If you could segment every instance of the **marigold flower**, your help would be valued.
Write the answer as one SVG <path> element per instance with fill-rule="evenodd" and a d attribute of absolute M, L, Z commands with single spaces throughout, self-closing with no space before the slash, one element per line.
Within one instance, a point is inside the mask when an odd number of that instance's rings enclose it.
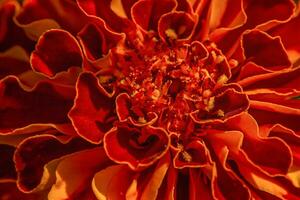
<path fill-rule="evenodd" d="M 290 0 L 103 0 L 25 0 L 21 2 L 14 0 L 1 0 L 0 8 L 0 199 L 99 200 L 141 199 L 149 200 L 162 199 L 190 200 L 215 199 L 241 200 L 252 199 L 281 199 L 296 200 L 300 198 L 300 28 L 299 5 Z"/>

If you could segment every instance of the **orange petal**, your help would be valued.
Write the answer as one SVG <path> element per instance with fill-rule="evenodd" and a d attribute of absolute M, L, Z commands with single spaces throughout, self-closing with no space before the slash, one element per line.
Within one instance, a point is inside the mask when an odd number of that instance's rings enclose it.
<path fill-rule="evenodd" d="M 105 167 L 110 163 L 104 152 L 102 148 L 98 147 L 91 149 L 77 152 L 66 156 L 62 158 L 57 167 L 55 172 L 56 176 L 56 180 L 50 191 L 48 195 L 48 199 L 57 200 L 78 198 L 79 199 L 84 199 L 83 197 L 89 190 L 90 185 L 92 180 L 92 176 L 100 169 Z"/>

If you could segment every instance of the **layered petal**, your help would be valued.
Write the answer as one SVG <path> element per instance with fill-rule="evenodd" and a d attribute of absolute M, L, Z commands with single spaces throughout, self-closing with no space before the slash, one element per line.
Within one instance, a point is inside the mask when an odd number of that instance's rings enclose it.
<path fill-rule="evenodd" d="M 78 139 L 66 139 L 63 137 L 58 137 L 51 135 L 36 135 L 28 138 L 18 145 L 14 156 L 14 160 L 16 164 L 16 168 L 18 175 L 18 185 L 19 189 L 25 192 L 31 192 L 36 191 L 47 188 L 52 184 L 55 179 L 53 176 L 54 170 L 58 164 L 58 160 L 55 160 L 65 155 L 76 151 L 90 147 L 91 145 Z"/>
<path fill-rule="evenodd" d="M 71 67 L 81 67 L 82 63 L 82 56 L 80 48 L 78 43 L 74 37 L 69 33 L 62 30 L 55 29 L 49 31 L 45 33 L 40 37 L 35 49 L 31 55 L 30 61 L 33 69 L 44 74 L 48 76 L 53 76 L 58 73 L 66 70 Z"/>
<path fill-rule="evenodd" d="M 112 129 L 105 135 L 104 140 L 104 147 L 108 156 L 114 161 L 118 163 L 124 164 L 128 164 L 129 167 L 135 170 L 138 170 L 147 167 L 151 165 L 158 160 L 165 154 L 168 149 L 170 141 L 166 131 L 164 129 L 147 126 L 140 128 L 129 127 L 127 124 L 117 126 Z"/>
<path fill-rule="evenodd" d="M 56 85 L 50 82 L 44 81 L 38 84 L 33 88 L 29 90 L 24 89 L 16 77 L 9 77 L 2 80 L 0 84 L 1 96 L 0 116 L 1 120 L 0 127 L 2 133 L 8 133 L 16 129 L 24 127 L 33 124 L 54 124 L 58 126 L 64 126 L 70 123 L 69 119 L 67 118 L 67 114 L 72 105 L 72 99 L 75 95 L 73 89 L 62 85 Z M 72 129 L 66 131 L 66 133 L 72 133 Z"/>
<path fill-rule="evenodd" d="M 103 148 L 99 147 L 82 151 L 81 151 L 65 156 L 58 164 L 55 172 L 56 176 L 56 180 L 51 189 L 48 195 L 49 199 L 57 200 L 70 199 L 74 198 L 79 199 L 84 199 L 88 197 L 91 199 L 96 199 L 93 194 L 91 188 L 91 184 L 92 178 L 97 171 L 104 168 L 110 164 L 109 160 L 105 154 Z"/>
<path fill-rule="evenodd" d="M 87 21 L 87 17 L 78 7 L 75 1 L 63 0 L 46 0 L 48 1 L 40 0 L 25 0 L 21 10 L 16 17 L 16 22 L 26 31 L 27 35 L 33 39 L 37 40 L 40 35 L 44 32 L 53 28 L 62 28 L 67 30 L 74 34 L 75 34 L 84 26 Z"/>
<path fill-rule="evenodd" d="M 108 0 L 99 1 L 93 0 L 77 0 L 78 4 L 86 14 L 99 17 L 100 18 L 104 20 L 109 27 L 118 32 L 127 31 L 132 25 L 131 21 L 127 19 L 127 15 L 124 9 L 123 5 L 123 1 L 121 1 L 121 4 L 115 3 L 118 1 Z M 124 2 L 127 7 L 126 3 L 134 3 L 131 1 L 124 1 Z M 128 13 L 128 8 L 127 11 Z"/>
<path fill-rule="evenodd" d="M 291 63 L 279 37 L 273 38 L 263 32 L 259 31 L 252 31 L 243 35 L 243 46 L 245 58 L 247 61 L 251 61 L 257 64 L 273 71 L 285 69 L 290 67 Z"/>
<path fill-rule="evenodd" d="M 94 75 L 90 73 L 82 73 L 79 78 L 76 85 L 77 94 L 74 105 L 69 113 L 69 116 L 73 124 L 79 135 L 93 143 L 100 143 L 105 133 L 111 129 L 116 118 L 114 115 L 114 101 L 111 94 L 107 93 L 105 89 L 98 83 L 98 81 Z"/>
<path fill-rule="evenodd" d="M 176 6 L 176 1 L 174 0 L 165 0 L 161 1 L 155 0 L 144 0 L 137 2 L 132 8 L 132 17 L 134 22 L 139 25 L 142 29 L 146 31 L 153 30 L 157 30 L 159 21 L 161 16 L 166 13 L 170 12 L 174 10 Z"/>

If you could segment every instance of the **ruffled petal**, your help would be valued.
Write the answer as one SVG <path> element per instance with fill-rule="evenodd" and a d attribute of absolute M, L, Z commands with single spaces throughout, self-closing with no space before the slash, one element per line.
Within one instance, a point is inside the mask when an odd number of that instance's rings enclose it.
<path fill-rule="evenodd" d="M 243 2 L 243 8 L 245 13 L 247 17 L 247 21 L 243 24 L 235 28 L 224 28 L 216 29 L 210 36 L 211 40 L 215 42 L 219 48 L 223 51 L 223 53 L 229 57 L 233 55 L 234 52 L 240 44 L 239 45 L 239 41 L 240 37 L 244 31 L 248 29 L 252 29 L 260 25 L 270 23 L 268 22 L 279 23 L 283 22 L 287 20 L 293 15 L 294 7 L 294 3 L 289 0 L 280 0 L 276 1 L 264 0 L 247 0 Z"/>
<path fill-rule="evenodd" d="M 255 63 L 268 69 L 276 71 L 276 70 L 280 70 L 291 67 L 291 63 L 279 37 L 272 38 L 272 37 L 265 33 L 257 30 L 253 30 L 245 34 L 244 34 L 242 39 L 244 52 L 245 57 L 246 61 L 251 61 Z"/>
<path fill-rule="evenodd" d="M 149 169 L 139 172 L 135 172 L 131 170 L 125 165 L 116 165 L 110 166 L 98 172 L 94 177 L 92 184 L 93 190 L 98 199 L 103 200 L 110 199 L 114 200 L 126 198 L 127 199 L 144 199 L 155 200 L 159 194 L 161 185 L 165 179 L 165 176 L 168 170 L 169 166 L 169 156 L 164 156 L 157 164 Z"/>
<path fill-rule="evenodd" d="M 141 0 L 136 3 L 132 8 L 132 17 L 134 22 L 139 25 L 142 29 L 146 31 L 153 30 L 157 30 L 158 26 L 158 22 L 161 16 L 166 13 L 170 12 L 174 10 L 177 4 L 175 0 Z"/>
<path fill-rule="evenodd" d="M 118 32 L 129 31 L 128 29 L 132 26 L 132 21 L 128 20 L 122 4 L 116 3 L 118 1 L 112 0 L 105 0 L 101 1 L 91 0 L 77 0 L 78 5 L 82 8 L 82 10 L 86 12 L 86 14 L 99 17 L 104 20 L 109 27 Z M 128 2 L 123 2 L 126 3 Z"/>
<path fill-rule="evenodd" d="M 15 16 L 18 11 L 20 5 L 16 2 L 18 1 L 10 0 L 5 0 L 0 2 L 0 27 L 1 31 L 0 36 L 0 50 L 1 52 L 7 50 L 12 47 L 16 45 L 22 46 L 25 50 L 31 51 L 34 47 L 34 42 L 32 41 L 28 38 L 23 30 L 15 24 L 14 19 Z"/>
<path fill-rule="evenodd" d="M 276 36 L 280 36 L 281 39 L 284 46 L 287 51 L 289 58 L 296 66 L 299 65 L 300 53 L 300 40 L 298 36 L 300 35 L 300 30 L 294 27 L 299 27 L 300 25 L 300 16 L 298 13 L 298 15 L 286 23 L 282 24 L 279 25 L 268 31 L 271 35 Z"/>
<path fill-rule="evenodd" d="M 64 139 L 63 137 L 59 138 L 52 135 L 36 135 L 38 136 L 33 136 L 26 139 L 21 143 L 17 147 L 14 157 L 16 168 L 18 174 L 18 178 L 17 182 L 20 190 L 26 192 L 31 192 L 36 191 L 47 188 L 53 184 L 54 179 L 53 174 L 54 170 L 57 165 L 59 158 L 67 154 L 90 147 L 91 145 L 78 139 Z"/>
<path fill-rule="evenodd" d="M 142 126 L 151 125 L 156 122 L 156 121 L 158 117 L 154 112 L 144 113 L 137 112 L 134 107 L 135 106 L 130 97 L 127 93 L 122 93 L 116 97 L 116 110 L 119 120 L 122 122 L 129 120 L 130 122 L 136 126 Z"/>
<path fill-rule="evenodd" d="M 221 141 L 215 145 L 212 143 L 215 141 L 211 141 L 212 146 L 213 144 L 214 149 L 213 149 L 217 157 L 216 163 L 214 167 L 216 171 L 214 174 L 213 172 L 212 181 L 213 196 L 216 198 L 233 199 L 239 200 L 237 199 L 250 199 L 250 191 L 249 189 L 244 182 L 244 181 L 237 176 L 232 169 L 227 166 L 226 163 L 229 158 L 228 159 L 229 149 L 225 146 L 221 147 L 223 146 L 220 143 Z M 235 135 L 237 133 L 231 132 Z"/>
<path fill-rule="evenodd" d="M 74 198 L 83 200 L 88 195 L 87 193 L 91 192 L 91 183 L 93 175 L 100 169 L 104 168 L 111 163 L 105 154 L 103 148 L 98 147 L 95 148 L 77 152 L 63 157 L 57 166 L 55 173 L 56 175 L 56 180 L 54 185 L 52 186 L 48 195 L 48 199 L 57 200 L 70 199 Z M 91 195 L 93 199 L 92 192 Z"/>
<path fill-rule="evenodd" d="M 20 75 L 25 72 L 29 70 L 31 70 L 29 62 L 29 58 L 26 52 L 22 47 L 18 46 L 13 46 L 13 47 L 0 54 L 0 79 L 1 79 L 9 75 Z"/>
<path fill-rule="evenodd" d="M 34 124 L 54 124 L 58 126 L 62 125 L 63 126 L 70 123 L 69 119 L 67 118 L 67 114 L 71 107 L 73 102 L 72 101 L 75 95 L 73 89 L 66 86 L 58 85 L 46 81 L 40 82 L 33 88 L 29 90 L 24 89 L 16 77 L 9 77 L 2 80 L 0 84 L 0 92 L 1 96 L 0 103 L 0 129 L 2 133 L 8 133 L 16 129 L 25 127 Z M 66 133 L 70 133 L 68 130 Z"/>
<path fill-rule="evenodd" d="M 163 41 L 171 41 L 173 40 L 180 41 L 189 39 L 192 35 L 194 29 L 195 23 L 194 19 L 191 16 L 184 12 L 170 12 L 172 13 L 164 14 L 160 19 L 158 25 L 158 31 L 159 35 Z"/>
<path fill-rule="evenodd" d="M 71 67 L 80 67 L 82 64 L 82 56 L 80 48 L 78 43 L 74 37 L 69 33 L 62 30 L 55 29 L 47 32 L 42 35 L 37 43 L 35 51 L 31 55 L 31 64 L 33 69 L 44 74 L 48 76 L 53 76 L 58 73 L 66 70 Z"/>
<path fill-rule="evenodd" d="M 31 200 L 35 199 L 36 200 L 43 200 L 46 198 L 46 194 L 44 193 L 26 194 L 22 192 L 18 189 L 15 181 L 8 180 L 6 181 L 0 181 L 0 199 L 5 200 L 14 200 L 18 199 L 27 200 Z"/>
<path fill-rule="evenodd" d="M 114 102 L 110 95 L 105 90 L 98 82 L 98 81 L 94 75 L 90 73 L 82 73 L 79 78 L 77 84 L 76 83 L 77 94 L 74 105 L 69 114 L 70 119 L 71 119 L 73 124 L 79 135 L 93 143 L 98 143 L 102 141 L 103 136 L 107 131 L 111 129 L 116 118 L 113 114 L 114 106 Z"/>
<path fill-rule="evenodd" d="M 245 89 L 243 90 L 251 90 L 263 88 L 268 88 L 273 90 L 277 92 L 289 92 L 294 90 L 299 91 L 300 89 L 300 82 L 299 84 L 300 79 L 299 78 L 300 68 L 293 68 L 289 70 L 283 70 L 271 73 L 261 74 L 254 76 L 248 77 L 237 82 Z"/>
<path fill-rule="evenodd" d="M 123 37 L 122 35 L 115 33 L 111 31 L 106 27 L 104 22 L 101 20 L 95 20 L 95 23 L 90 23 L 88 24 L 79 32 L 78 37 L 81 44 L 83 48 L 83 51 L 87 59 L 92 62 L 96 61 L 99 59 L 103 58 L 112 48 L 116 47 Z"/>
<path fill-rule="evenodd" d="M 16 148 L 12 146 L 7 144 L 1 144 L 0 145 L 0 180 L 7 179 L 13 180 L 16 179 L 16 172 L 14 166 L 13 157 L 15 149 Z M 2 141 L 0 141 L 0 143 L 4 142 Z"/>
<path fill-rule="evenodd" d="M 212 0 L 211 9 L 210 24 L 210 31 L 212 31 L 217 28 L 225 27 L 230 28 L 234 28 L 243 24 L 246 22 L 246 14 L 244 13 L 243 6 L 243 1 L 241 0 L 228 1 L 228 0 L 224 1 Z"/>
<path fill-rule="evenodd" d="M 210 110 L 201 110 L 191 113 L 191 116 L 193 120 L 197 123 L 204 124 L 202 123 L 217 122 L 222 122 L 228 118 L 232 117 L 239 114 L 244 111 L 246 111 L 249 107 L 249 100 L 247 96 L 246 95 L 231 88 L 227 88 L 226 90 L 215 96 L 215 98 L 211 101 L 212 107 Z"/>
<path fill-rule="evenodd" d="M 147 167 L 151 165 L 156 161 L 160 159 L 167 151 L 170 143 L 169 137 L 166 131 L 161 128 L 157 128 L 149 126 L 145 126 L 141 128 L 132 128 L 124 124 L 114 128 L 107 133 L 104 137 L 104 147 L 108 156 L 114 161 L 118 163 L 127 164 L 131 169 L 138 170 Z"/>
<path fill-rule="evenodd" d="M 259 167 L 264 170 L 268 173 L 274 175 L 285 175 L 289 170 L 292 164 L 292 153 L 289 147 L 283 140 L 276 138 L 272 138 L 260 137 L 258 130 L 258 125 L 253 117 L 246 113 L 243 114 L 234 118 L 229 119 L 226 123 L 229 128 L 237 129 L 242 132 L 243 132 L 244 138 L 241 149 L 243 149 L 251 161 Z M 248 124 L 248 127 L 243 124 Z"/>
<path fill-rule="evenodd" d="M 181 149 L 178 152 L 173 159 L 174 159 L 174 167 L 177 168 L 181 169 L 187 167 L 192 167 L 194 168 L 199 167 L 203 167 L 207 165 L 210 165 L 212 161 L 208 150 L 204 142 L 197 140 L 198 141 L 193 141 L 191 142 Z"/>
<path fill-rule="evenodd" d="M 87 17 L 78 7 L 75 1 L 63 0 L 25 0 L 21 10 L 16 17 L 16 20 L 19 26 L 21 26 L 33 39 L 37 39 L 43 32 L 51 29 L 52 28 L 58 28 L 58 25 L 74 34 L 75 34 L 84 26 L 87 21 Z"/>

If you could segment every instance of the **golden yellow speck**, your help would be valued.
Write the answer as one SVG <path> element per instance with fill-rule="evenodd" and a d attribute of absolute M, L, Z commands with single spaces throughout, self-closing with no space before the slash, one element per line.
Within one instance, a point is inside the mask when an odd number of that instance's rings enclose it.
<path fill-rule="evenodd" d="M 160 95 L 160 91 L 157 89 L 156 89 L 152 92 L 152 96 L 151 96 L 153 100 L 157 100 L 158 99 Z"/>
<path fill-rule="evenodd" d="M 208 90 L 204 90 L 202 94 L 203 97 L 206 98 L 210 97 L 212 93 L 211 90 L 207 89 Z"/>
<path fill-rule="evenodd" d="M 174 40 L 177 39 L 177 35 L 174 29 L 169 28 L 169 29 L 166 30 L 165 33 L 167 37 Z"/>
<path fill-rule="evenodd" d="M 142 123 L 146 123 L 147 122 L 144 117 L 139 117 L 138 120 L 138 122 Z"/>
<path fill-rule="evenodd" d="M 209 111 L 213 109 L 214 107 L 215 99 L 216 98 L 212 97 L 208 100 L 207 108 L 206 106 L 207 111 Z"/>
<path fill-rule="evenodd" d="M 182 151 L 182 155 L 183 159 L 187 162 L 191 162 L 192 160 L 192 156 L 186 151 Z"/>
<path fill-rule="evenodd" d="M 216 58 L 215 62 L 218 64 L 222 63 L 225 59 L 225 57 L 221 55 L 218 55 Z"/>
<path fill-rule="evenodd" d="M 220 109 L 217 111 L 217 115 L 220 117 L 224 117 L 225 115 L 224 111 Z"/>
<path fill-rule="evenodd" d="M 224 74 L 223 74 L 218 78 L 217 83 L 218 85 L 222 85 L 226 83 L 228 81 L 228 77 Z"/>

